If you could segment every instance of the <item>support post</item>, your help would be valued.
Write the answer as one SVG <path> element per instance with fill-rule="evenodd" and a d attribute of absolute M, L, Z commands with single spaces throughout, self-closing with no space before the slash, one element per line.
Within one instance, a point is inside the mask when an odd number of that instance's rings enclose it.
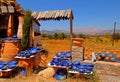
<path fill-rule="evenodd" d="M 8 28 L 7 33 L 7 37 L 12 37 L 13 35 L 13 16 L 14 15 L 10 14 L 8 22 Z"/>
<path fill-rule="evenodd" d="M 72 29 L 73 31 L 72 26 L 72 18 L 70 18 L 70 53 L 72 53 L 72 33 L 73 35 Z"/>
<path fill-rule="evenodd" d="M 114 46 L 115 36 L 116 24 L 116 22 L 114 22 L 114 29 L 112 37 L 113 41 L 112 42 L 112 46 Z"/>

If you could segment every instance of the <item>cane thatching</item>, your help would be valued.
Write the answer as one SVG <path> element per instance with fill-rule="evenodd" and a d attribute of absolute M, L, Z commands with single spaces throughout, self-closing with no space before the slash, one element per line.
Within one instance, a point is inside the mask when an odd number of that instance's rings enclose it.
<path fill-rule="evenodd" d="M 68 9 L 70 10 L 54 10 L 46 11 L 34 12 L 32 13 L 32 17 L 36 19 L 37 20 L 62 20 L 60 19 L 65 20 L 73 19 L 73 17 L 72 10 Z"/>
<path fill-rule="evenodd" d="M 24 10 L 20 5 L 21 4 L 19 4 L 14 0 L 3 0 L 1 1 L 0 2 L 0 16 L 1 14 L 12 13 L 16 13 L 24 15 L 25 11 Z"/>

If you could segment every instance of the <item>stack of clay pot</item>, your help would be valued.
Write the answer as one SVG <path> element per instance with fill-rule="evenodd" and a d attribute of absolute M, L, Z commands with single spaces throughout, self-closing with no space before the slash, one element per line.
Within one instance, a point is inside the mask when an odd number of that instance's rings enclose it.
<path fill-rule="evenodd" d="M 100 60 L 105 61 L 112 61 L 113 62 L 117 60 L 116 54 L 115 54 L 112 52 L 99 52 L 101 53 L 96 53 L 97 55 L 97 60 L 102 61 Z"/>

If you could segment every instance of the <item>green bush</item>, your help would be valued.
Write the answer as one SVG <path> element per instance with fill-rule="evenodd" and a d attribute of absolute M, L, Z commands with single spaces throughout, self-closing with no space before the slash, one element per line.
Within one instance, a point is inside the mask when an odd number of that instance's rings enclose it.
<path fill-rule="evenodd" d="M 31 19 L 31 11 L 29 10 L 27 10 L 24 17 L 24 20 L 22 29 L 23 29 L 22 33 L 21 46 L 22 50 L 24 50 L 28 48 L 29 46 L 30 48 L 30 33 Z"/>

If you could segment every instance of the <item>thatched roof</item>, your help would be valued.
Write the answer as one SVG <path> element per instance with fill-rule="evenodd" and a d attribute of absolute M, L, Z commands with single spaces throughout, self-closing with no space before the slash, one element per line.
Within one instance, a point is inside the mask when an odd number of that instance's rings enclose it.
<path fill-rule="evenodd" d="M 32 17 L 36 19 L 37 20 L 59 20 L 63 19 L 64 20 L 69 19 L 67 20 L 72 19 L 73 19 L 73 17 L 72 10 L 68 9 L 70 10 L 56 10 L 46 11 L 34 12 L 32 13 Z"/>
<path fill-rule="evenodd" d="M 0 3 L 0 14 L 11 13 L 18 13 L 24 15 L 25 11 L 24 10 L 20 5 L 21 4 L 19 4 L 14 0 L 13 1 L 11 0 L 12 1 L 6 0 L 2 0 Z"/>

